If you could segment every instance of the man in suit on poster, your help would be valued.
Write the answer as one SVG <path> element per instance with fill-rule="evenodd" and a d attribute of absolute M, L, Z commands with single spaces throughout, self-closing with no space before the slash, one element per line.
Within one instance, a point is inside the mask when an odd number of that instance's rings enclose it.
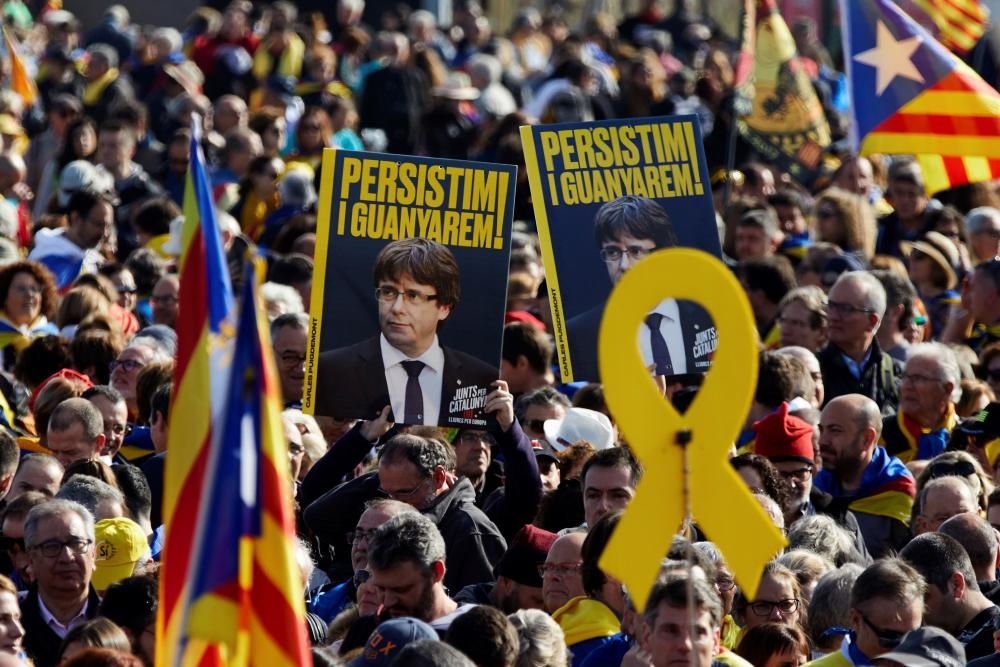
<path fill-rule="evenodd" d="M 716 330 L 707 312 L 696 303 L 669 299 L 661 302 L 646 318 L 640 330 L 638 343 L 645 362 L 659 376 L 675 376 L 706 372 L 717 343 Z M 598 210 L 594 220 L 595 239 L 612 285 L 616 284 L 628 269 L 655 250 L 677 246 L 678 242 L 672 222 L 666 212 L 655 200 L 627 194 L 605 204 Z M 571 364 L 575 380 L 599 381 L 597 357 L 599 329 L 606 303 L 602 303 L 567 320 L 567 330 Z"/>
<path fill-rule="evenodd" d="M 437 332 L 459 302 L 460 288 L 459 267 L 451 251 L 442 244 L 427 239 L 411 238 L 388 243 L 377 255 L 373 272 L 375 295 L 378 303 L 379 335 L 350 346 L 323 352 L 319 355 L 318 374 L 322 388 L 315 397 L 315 413 L 339 418 L 376 418 L 387 405 L 391 407 L 391 420 L 411 425 L 484 426 L 486 422 L 482 409 L 491 384 L 500 377 L 497 368 L 463 352 L 440 345 Z"/>

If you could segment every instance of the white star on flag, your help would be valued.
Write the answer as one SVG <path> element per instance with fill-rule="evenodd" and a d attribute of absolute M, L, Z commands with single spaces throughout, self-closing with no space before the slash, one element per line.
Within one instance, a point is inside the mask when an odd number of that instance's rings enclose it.
<path fill-rule="evenodd" d="M 913 54 L 920 46 L 922 38 L 916 35 L 902 40 L 897 41 L 882 21 L 878 21 L 877 26 L 876 47 L 858 54 L 852 59 L 876 68 L 876 94 L 881 95 L 897 75 L 920 83 L 924 83 L 924 78 L 913 63 L 911 58 Z"/>

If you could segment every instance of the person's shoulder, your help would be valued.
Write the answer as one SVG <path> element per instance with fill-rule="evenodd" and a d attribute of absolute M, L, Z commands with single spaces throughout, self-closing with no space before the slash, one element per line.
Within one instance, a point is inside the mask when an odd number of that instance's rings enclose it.
<path fill-rule="evenodd" d="M 1000 667 L 1000 653 L 995 654 L 979 658 L 966 663 L 968 667 Z"/>
<path fill-rule="evenodd" d="M 454 348 L 441 346 L 444 354 L 446 366 L 456 364 L 466 373 L 470 373 L 477 376 L 482 375 L 487 375 L 491 377 L 495 380 L 499 376 L 498 369 L 494 366 L 470 354 Z"/>
<path fill-rule="evenodd" d="M 329 366 L 340 367 L 346 365 L 350 366 L 355 364 L 360 360 L 368 357 L 374 352 L 378 350 L 378 339 L 374 337 L 350 345 L 321 352 L 319 356 L 319 362 L 320 366 Z"/>
<path fill-rule="evenodd" d="M 852 663 L 839 650 L 807 663 L 806 667 L 814 666 L 815 667 L 852 667 Z"/>

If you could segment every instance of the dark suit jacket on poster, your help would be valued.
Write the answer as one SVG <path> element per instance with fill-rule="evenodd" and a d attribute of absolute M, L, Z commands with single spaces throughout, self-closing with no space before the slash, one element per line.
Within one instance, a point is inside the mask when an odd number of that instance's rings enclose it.
<path fill-rule="evenodd" d="M 374 419 L 390 401 L 379 340 L 377 336 L 351 346 L 323 352 L 319 355 L 317 391 L 314 403 L 315 414 L 344 418 Z M 444 367 L 438 424 L 444 426 L 485 426 L 485 417 L 482 411 L 485 394 L 481 390 L 489 391 L 489 385 L 499 378 L 498 369 L 468 354 L 443 346 Z M 470 410 L 468 393 L 471 387 L 478 387 L 479 392 L 472 392 L 483 400 L 471 399 L 478 407 Z"/>
<path fill-rule="evenodd" d="M 602 304 L 571 318 L 567 322 L 568 341 L 574 381 L 600 382 L 598 366 L 598 341 L 600 325 L 606 304 Z M 678 307 L 684 339 L 684 348 L 686 352 L 686 373 L 703 373 L 708 371 L 715 346 L 715 328 L 709 315 L 700 305 L 688 301 L 678 300 Z M 641 324 L 637 322 L 637 331 Z"/>

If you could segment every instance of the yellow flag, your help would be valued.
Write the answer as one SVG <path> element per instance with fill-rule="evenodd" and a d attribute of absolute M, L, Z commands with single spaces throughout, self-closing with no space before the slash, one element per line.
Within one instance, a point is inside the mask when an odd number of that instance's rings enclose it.
<path fill-rule="evenodd" d="M 31 106 L 37 97 L 38 93 L 34 80 L 29 76 L 26 68 L 18 52 L 16 43 L 8 30 L 3 28 L 6 47 L 10 61 L 10 88 L 21 96 L 26 106 Z"/>
<path fill-rule="evenodd" d="M 683 482 L 684 447 L 688 448 L 690 506 L 694 520 L 723 553 L 742 590 L 753 600 L 763 567 L 785 545 L 785 539 L 727 461 L 728 452 L 740 430 L 752 400 L 757 378 L 758 352 L 751 308 L 737 280 L 721 261 L 702 251 L 676 248 L 658 251 L 627 271 L 611 294 L 601 323 L 599 357 L 607 404 L 646 472 L 599 563 L 602 569 L 625 583 L 639 610 L 643 609 L 673 537 L 685 517 Z M 636 343 L 638 326 L 660 301 L 672 298 L 697 302 L 709 312 L 720 337 L 711 368 L 693 404 L 683 416 L 672 407 L 651 380 Z"/>

